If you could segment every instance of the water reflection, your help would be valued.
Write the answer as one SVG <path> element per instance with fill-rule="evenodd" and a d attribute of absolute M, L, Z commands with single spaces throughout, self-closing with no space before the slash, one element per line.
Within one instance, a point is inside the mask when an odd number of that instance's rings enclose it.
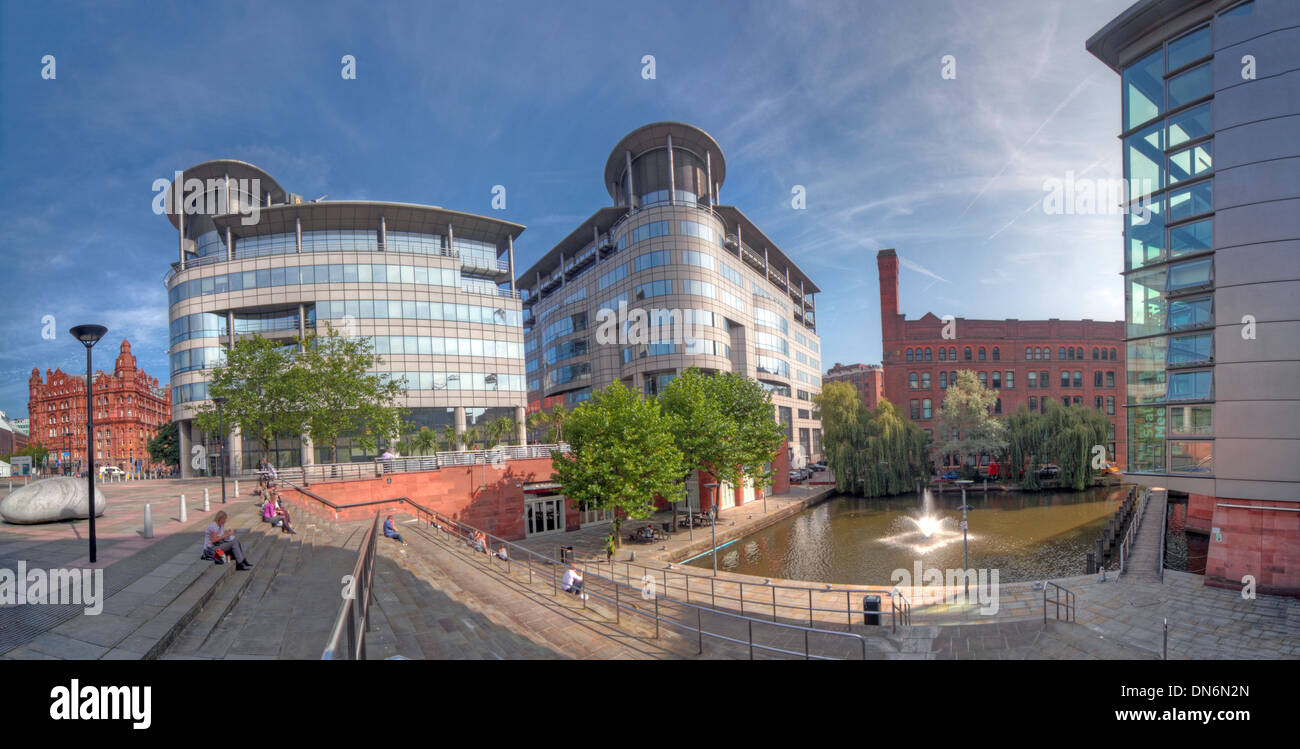
<path fill-rule="evenodd" d="M 865 499 L 841 495 L 739 540 L 719 552 L 718 568 L 753 576 L 808 580 L 841 584 L 889 584 L 894 569 L 911 570 L 918 559 L 925 568 L 954 569 L 962 567 L 961 495 L 952 493 L 935 497 L 912 494 L 886 499 Z M 1001 583 L 1082 574 L 1086 553 L 1125 493 L 1123 489 L 1107 488 L 1082 492 L 1042 493 L 968 494 L 969 550 L 971 568 L 999 569 Z M 689 564 L 704 568 L 713 567 L 707 554 Z"/>

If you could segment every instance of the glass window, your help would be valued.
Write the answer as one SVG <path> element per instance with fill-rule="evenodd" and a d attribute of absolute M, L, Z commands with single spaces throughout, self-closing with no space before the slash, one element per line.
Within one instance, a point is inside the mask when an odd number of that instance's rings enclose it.
<path fill-rule="evenodd" d="M 1171 372 L 1168 376 L 1168 399 L 1173 400 L 1210 400 L 1212 391 L 1212 371 L 1208 370 L 1189 372 Z"/>
<path fill-rule="evenodd" d="M 635 259 L 635 270 L 640 271 L 648 268 L 665 265 L 669 264 L 669 251 L 665 250 L 661 250 L 642 254 Z"/>
<path fill-rule="evenodd" d="M 1205 64 L 1172 78 L 1168 82 L 1168 106 L 1172 109 L 1207 95 L 1212 92 L 1211 79 L 1211 65 Z"/>
<path fill-rule="evenodd" d="M 1172 116 L 1167 120 L 1165 148 L 1173 148 L 1185 142 L 1211 134 L 1211 102 L 1201 105 Z"/>
<path fill-rule="evenodd" d="M 1213 474 L 1212 454 L 1213 441 L 1170 440 L 1168 444 L 1170 456 L 1170 472 L 1181 472 Z"/>
<path fill-rule="evenodd" d="M 992 352 L 992 361 L 1000 361 L 1000 354 L 999 347 L 993 347 Z"/>
<path fill-rule="evenodd" d="M 988 385 L 988 377 L 987 372 L 980 371 L 977 376 L 981 386 L 986 388 Z"/>
<path fill-rule="evenodd" d="M 1196 145 L 1173 153 L 1168 158 L 1168 174 L 1170 184 L 1204 174 L 1212 169 L 1212 141 L 1204 141 Z"/>
<path fill-rule="evenodd" d="M 1037 386 L 1038 377 L 1037 372 L 1033 371 L 1027 372 L 1027 388 L 1036 388 Z"/>
<path fill-rule="evenodd" d="M 919 385 L 919 377 L 917 373 L 909 373 L 908 377 L 909 389 L 918 389 Z"/>
<path fill-rule="evenodd" d="M 1166 389 L 1165 370 L 1167 354 L 1167 339 L 1162 337 L 1129 342 L 1127 346 L 1127 394 L 1129 403 L 1150 403 L 1164 400 Z"/>
<path fill-rule="evenodd" d="M 705 268 L 709 270 L 714 270 L 715 266 L 713 257 L 707 254 L 698 251 L 684 250 L 682 253 L 684 264 Z M 684 224 L 689 222 L 683 222 Z"/>
<path fill-rule="evenodd" d="M 1083 388 L 1083 375 L 1082 371 L 1073 371 L 1073 387 L 1078 388 Z"/>
<path fill-rule="evenodd" d="M 978 352 L 978 361 L 985 361 L 987 357 L 986 356 L 986 349 L 983 347 L 979 347 Z"/>
<path fill-rule="evenodd" d="M 927 372 L 923 372 L 921 375 L 921 388 L 927 390 L 931 388 L 931 373 Z"/>
<path fill-rule="evenodd" d="M 1182 67 L 1210 54 L 1211 50 L 1210 28 L 1208 25 L 1170 42 L 1167 49 L 1168 69 L 1172 71 Z"/>
<path fill-rule="evenodd" d="M 1170 291 L 1204 285 L 1212 283 L 1212 259 L 1208 258 L 1168 266 L 1168 287 Z"/>
<path fill-rule="evenodd" d="M 1168 319 L 1168 326 L 1171 331 L 1211 324 L 1213 320 L 1212 307 L 1212 298 L 1204 298 L 1171 300 L 1169 304 Z"/>
<path fill-rule="evenodd" d="M 1169 229 L 1169 246 L 1171 258 L 1198 252 L 1212 249 L 1212 225 L 1213 219 L 1205 219 Z"/>
<path fill-rule="evenodd" d="M 922 401 L 922 418 L 927 419 L 932 419 L 932 402 L 929 398 Z"/>
<path fill-rule="evenodd" d="M 1250 16 L 1253 12 L 1254 4 L 1254 0 L 1250 0 L 1221 13 L 1219 17 L 1241 17 Z"/>
<path fill-rule="evenodd" d="M 1165 160 L 1162 140 L 1163 128 L 1159 123 L 1125 138 L 1125 176 L 1128 181 L 1129 190 L 1128 199 L 1135 200 L 1142 196 L 1151 194 L 1164 186 L 1164 166 Z"/>
<path fill-rule="evenodd" d="M 1196 335 L 1171 337 L 1168 352 L 1168 363 L 1172 365 L 1176 364 L 1209 362 L 1212 357 L 1212 334 L 1205 333 Z"/>
<path fill-rule="evenodd" d="M 914 351 L 912 348 L 908 348 L 905 353 L 905 357 L 907 362 L 914 362 Z"/>
<path fill-rule="evenodd" d="M 964 348 L 964 360 L 968 361 L 972 360 L 972 350 L 970 346 Z"/>
<path fill-rule="evenodd" d="M 939 374 L 939 385 L 940 389 L 947 389 L 947 373 L 941 371 Z"/>
<path fill-rule="evenodd" d="M 1125 130 L 1131 129 L 1157 116 L 1163 109 L 1163 77 L 1164 71 L 1163 50 L 1157 50 L 1150 55 L 1125 69 L 1122 75 L 1122 83 L 1124 91 Z"/>
<path fill-rule="evenodd" d="M 1209 436 L 1213 435 L 1212 422 L 1212 407 L 1208 405 L 1196 406 L 1169 406 L 1169 435 L 1174 436 Z"/>
<path fill-rule="evenodd" d="M 1014 389 L 1014 370 L 1009 370 L 1005 372 L 1005 388 L 1010 389 Z"/>
<path fill-rule="evenodd" d="M 932 349 L 928 347 L 925 350 L 925 361 L 932 361 Z"/>
<path fill-rule="evenodd" d="M 1070 371 L 1060 371 L 1060 385 L 1062 388 L 1066 388 L 1070 387 Z"/>
<path fill-rule="evenodd" d="M 1165 325 L 1165 314 L 1164 293 L 1168 274 L 1163 267 L 1150 270 L 1133 273 L 1126 277 L 1127 336 L 1134 337 L 1163 332 Z"/>
<path fill-rule="evenodd" d="M 991 387 L 995 389 L 1001 389 L 1001 372 L 997 371 L 993 371 L 991 374 Z"/>
<path fill-rule="evenodd" d="M 1033 412 L 1038 410 L 1038 398 L 1035 396 L 1031 396 L 1028 401 L 1028 406 L 1030 411 Z"/>

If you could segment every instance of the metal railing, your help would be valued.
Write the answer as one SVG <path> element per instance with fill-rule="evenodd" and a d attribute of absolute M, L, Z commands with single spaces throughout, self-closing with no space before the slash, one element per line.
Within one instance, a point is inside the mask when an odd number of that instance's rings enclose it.
<path fill-rule="evenodd" d="M 583 563 L 593 565 L 610 565 L 612 570 L 622 566 L 625 579 L 633 579 L 633 569 L 639 573 L 638 579 L 649 577 L 662 581 L 662 589 L 668 594 L 680 591 L 684 603 L 691 603 L 693 594 L 696 601 L 706 601 L 715 609 L 720 601 L 744 615 L 760 610 L 774 622 L 781 616 L 791 620 L 797 614 L 811 626 L 818 622 L 836 624 L 842 615 L 845 626 L 851 626 L 854 615 L 877 613 L 883 616 L 886 612 L 868 612 L 853 607 L 854 596 L 878 595 L 883 600 L 889 597 L 894 631 L 900 623 L 905 626 L 911 625 L 911 605 L 901 593 L 887 588 L 837 588 L 827 584 L 821 589 L 803 586 L 750 582 L 718 578 L 706 572 L 688 572 L 686 567 L 651 567 L 628 560 L 609 562 L 589 558 Z M 745 596 L 747 591 L 761 591 L 758 595 Z M 784 592 L 785 602 L 781 602 L 779 594 Z M 893 607 L 897 604 L 901 610 L 894 612 Z M 708 589 L 702 591 L 707 580 Z"/>
<path fill-rule="evenodd" d="M 326 463 L 275 469 L 277 477 L 294 484 L 379 477 L 385 474 L 437 470 L 445 466 L 496 465 L 511 460 L 550 458 L 553 451 L 570 452 L 569 443 L 554 443 L 519 446 L 504 446 L 487 450 L 477 450 L 438 452 L 429 456 L 397 457 L 387 460 L 376 458 L 366 461 L 346 463 Z M 259 470 L 241 471 L 242 476 L 260 476 Z"/>
<path fill-rule="evenodd" d="M 1163 583 L 1164 569 L 1164 564 L 1166 548 L 1166 540 L 1168 520 L 1168 493 L 1166 489 L 1163 496 L 1164 500 L 1161 507 L 1161 519 L 1158 531 L 1160 535 L 1159 570 L 1159 579 Z"/>
<path fill-rule="evenodd" d="M 1139 494 L 1137 502 L 1133 512 L 1133 518 L 1130 522 L 1120 546 L 1120 564 L 1119 573 L 1124 573 L 1126 568 L 1127 560 L 1131 553 L 1132 545 L 1136 537 L 1150 491 L 1149 487 Z"/>
<path fill-rule="evenodd" d="M 365 637 L 369 621 L 369 609 L 372 596 L 372 586 L 376 545 L 379 530 L 380 516 L 377 510 L 373 523 L 362 538 L 357 560 L 351 575 L 351 595 L 345 595 L 335 620 L 331 635 L 321 656 L 321 660 L 365 660 Z M 346 648 L 341 647 L 346 634 Z"/>
<path fill-rule="evenodd" d="M 608 575 L 600 573 L 601 562 L 573 560 L 573 564 L 583 571 L 582 593 L 613 606 L 616 622 L 626 612 L 655 622 L 657 637 L 663 624 L 696 638 L 699 653 L 703 655 L 705 638 L 746 646 L 751 659 L 756 651 L 822 660 L 841 660 L 838 656 L 815 653 L 812 649 L 813 638 L 836 641 L 848 647 L 865 660 L 867 656 L 866 639 L 858 634 L 766 620 L 682 601 L 653 592 L 647 597 L 647 581 L 643 579 L 633 585 L 631 577 L 625 575 L 621 581 L 613 564 Z M 557 558 L 548 557 L 444 516 L 403 498 L 415 512 L 417 518 L 451 538 L 453 547 L 472 558 L 480 558 L 486 569 L 505 567 L 506 576 L 523 575 L 526 569 L 529 586 L 533 584 L 539 572 L 550 577 L 553 596 L 560 594 L 559 570 L 566 565 Z M 803 640 L 803 650 L 755 640 L 756 627 L 758 633 Z M 481 551 L 471 546 L 471 540 L 476 533 L 482 533 L 486 542 Z M 724 622 L 735 627 L 744 626 L 744 637 L 734 631 L 724 633 Z M 663 612 L 661 605 L 677 611 L 678 616 Z M 502 559 L 497 553 L 502 547 L 507 551 Z M 587 598 L 582 598 L 583 607 L 587 606 Z"/>
<path fill-rule="evenodd" d="M 1049 603 L 1054 604 L 1056 612 L 1056 619 L 1071 622 L 1076 622 L 1076 600 L 1073 592 L 1055 583 L 1047 581 L 1043 589 L 1043 621 L 1045 625 L 1048 620 L 1047 612 Z M 1049 585 L 1054 591 L 1053 600 L 1049 601 L 1048 596 Z M 1061 615 L 1063 606 L 1065 610 L 1064 620 Z M 1061 598 L 1064 593 L 1064 599 Z"/>

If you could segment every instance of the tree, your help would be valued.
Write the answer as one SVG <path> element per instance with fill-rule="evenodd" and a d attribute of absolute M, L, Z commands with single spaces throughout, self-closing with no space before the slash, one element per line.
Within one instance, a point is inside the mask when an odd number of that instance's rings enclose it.
<path fill-rule="evenodd" d="M 147 449 L 153 461 L 169 466 L 178 466 L 180 461 L 179 442 L 179 431 L 176 422 L 167 422 L 159 427 L 154 435 L 147 444 Z"/>
<path fill-rule="evenodd" d="M 516 431 L 516 423 L 514 419 L 508 416 L 502 416 L 490 422 L 488 426 L 490 431 L 491 439 L 494 446 L 503 442 L 508 445 L 513 443 L 513 438 Z"/>
<path fill-rule="evenodd" d="M 918 481 L 928 479 L 931 471 L 927 448 L 928 438 L 924 431 L 903 417 L 889 400 L 882 398 L 874 412 L 862 406 L 857 390 L 849 383 L 825 383 L 821 393 L 814 398 L 822 417 L 823 433 L 823 448 L 829 467 L 835 476 L 837 491 L 868 497 L 891 495 L 913 491 Z"/>
<path fill-rule="evenodd" d="M 447 452 L 456 451 L 458 444 L 456 430 L 454 424 L 448 424 L 443 428 L 442 435 L 442 439 L 447 445 Z"/>
<path fill-rule="evenodd" d="M 404 393 L 405 379 L 396 380 L 368 370 L 384 361 L 374 354 L 369 339 L 346 338 L 331 328 L 326 336 L 310 335 L 302 341 L 303 350 L 286 376 L 293 384 L 289 390 L 302 396 L 301 408 L 307 430 L 315 444 L 331 446 L 331 462 L 336 462 L 338 440 L 345 434 L 355 434 L 359 445 L 368 452 L 374 452 L 381 437 L 400 434 L 402 410 L 394 404 Z"/>
<path fill-rule="evenodd" d="M 705 374 L 692 367 L 676 376 L 658 397 L 661 409 L 668 418 L 668 427 L 685 461 L 683 482 L 692 470 L 702 469 L 713 475 L 718 482 L 737 486 L 748 478 L 759 490 L 771 486 L 770 464 L 785 437 L 782 428 L 775 420 L 769 392 L 754 381 L 737 373 Z M 675 521 L 676 503 L 685 498 L 684 487 L 673 500 Z"/>
<path fill-rule="evenodd" d="M 196 409 L 195 423 L 206 433 L 217 433 L 221 422 L 227 430 L 238 427 L 244 438 L 259 440 L 265 454 L 270 454 L 271 444 L 277 434 L 302 434 L 305 427 L 304 393 L 302 379 L 289 376 L 295 365 L 295 355 L 280 342 L 255 336 L 237 341 L 226 353 L 224 363 L 211 370 L 208 390 L 210 398 L 221 397 L 226 399 L 220 420 L 214 403 L 205 402 Z"/>
<path fill-rule="evenodd" d="M 967 370 L 959 370 L 956 384 L 951 383 L 945 396 L 935 428 L 935 442 L 932 449 L 934 462 L 941 465 L 944 456 L 955 454 L 963 456 L 982 453 L 997 454 L 1005 447 L 1004 429 L 1002 423 L 990 414 L 998 396 L 998 391 L 988 389 L 979 382 L 974 372 Z"/>
<path fill-rule="evenodd" d="M 437 437 L 434 431 L 427 426 L 422 426 L 414 436 L 411 441 L 413 447 L 417 454 L 422 455 L 426 455 L 434 451 L 437 446 Z"/>
<path fill-rule="evenodd" d="M 554 474 L 565 496 L 580 506 L 610 511 L 614 517 L 614 536 L 619 539 L 623 513 L 629 518 L 644 518 L 653 513 L 655 496 L 668 498 L 674 495 L 686 466 L 657 401 L 646 399 L 617 381 L 597 393 L 567 416 L 565 427 L 571 453 L 552 452 Z"/>
<path fill-rule="evenodd" d="M 1021 481 L 1021 489 L 1036 490 L 1040 487 L 1037 473 L 1040 465 L 1054 463 L 1059 467 L 1060 487 L 1081 490 L 1090 485 L 1095 474 L 1092 465 L 1092 454 L 1096 447 L 1104 447 L 1109 438 L 1109 420 L 1098 412 L 1081 405 L 1065 406 L 1048 399 L 1045 413 L 1031 412 L 1023 407 L 1006 419 L 1007 450 L 1005 463 L 1009 478 Z"/>

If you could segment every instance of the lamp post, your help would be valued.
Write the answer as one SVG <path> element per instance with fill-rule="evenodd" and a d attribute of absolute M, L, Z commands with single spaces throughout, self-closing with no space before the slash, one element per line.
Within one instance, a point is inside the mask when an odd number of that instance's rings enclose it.
<path fill-rule="evenodd" d="M 219 419 L 219 440 L 221 447 L 221 484 L 222 504 L 226 503 L 226 480 L 227 464 L 226 443 L 224 430 L 223 411 L 223 406 L 227 402 L 227 398 L 223 397 L 213 397 L 212 400 L 217 407 Z"/>
<path fill-rule="evenodd" d="M 720 485 L 717 483 L 708 483 L 704 486 L 710 490 L 710 521 L 712 544 L 712 552 L 713 574 L 716 578 L 717 570 L 717 565 L 716 522 L 717 518 L 716 493 L 716 488 Z"/>
<path fill-rule="evenodd" d="M 967 512 L 971 507 L 967 504 L 966 497 L 967 486 L 974 482 L 970 480 L 961 480 L 956 483 L 961 484 L 962 494 L 962 505 L 960 508 L 963 514 L 961 526 L 963 531 L 963 577 L 965 588 L 965 595 L 968 602 L 969 598 L 969 578 L 967 573 L 969 569 L 968 556 L 968 544 L 967 535 L 968 531 Z"/>
<path fill-rule="evenodd" d="M 95 494 L 93 460 L 93 413 L 92 390 L 92 348 L 107 332 L 107 328 L 100 325 L 78 325 L 68 331 L 86 348 L 86 462 L 87 468 L 89 561 L 92 565 L 97 559 L 95 527 Z"/>

